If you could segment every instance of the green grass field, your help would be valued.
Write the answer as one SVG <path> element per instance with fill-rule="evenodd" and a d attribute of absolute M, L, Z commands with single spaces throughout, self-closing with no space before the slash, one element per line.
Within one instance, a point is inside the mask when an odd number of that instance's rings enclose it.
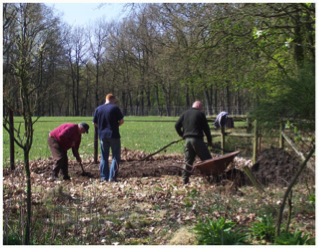
<path fill-rule="evenodd" d="M 120 128 L 122 148 L 126 147 L 133 150 L 140 150 L 149 153 L 155 152 L 169 143 L 180 138 L 175 131 L 174 125 L 178 118 L 176 117 L 125 117 L 125 123 Z M 84 134 L 82 137 L 82 141 L 80 147 L 80 155 L 84 158 L 93 158 L 94 148 L 94 131 L 92 121 L 92 117 L 42 117 L 34 124 L 34 139 L 30 154 L 30 160 L 50 157 L 51 155 L 49 148 L 47 144 L 48 133 L 63 123 L 78 123 L 85 122 L 89 124 L 90 126 L 89 134 Z M 3 164 L 6 168 L 9 164 L 10 151 L 9 150 L 9 136 L 7 131 L 3 128 Z M 166 152 L 171 153 L 176 152 L 183 153 L 183 143 L 177 143 L 167 148 Z M 18 162 L 23 159 L 23 152 L 21 148 L 15 144 L 15 160 Z M 14 118 L 15 123 L 15 127 L 18 127 L 18 123 L 23 121 L 23 119 L 19 117 Z M 68 153 L 70 159 L 74 160 L 74 158 L 70 149 Z M 23 123 L 21 123 L 21 130 L 24 131 Z"/>
<path fill-rule="evenodd" d="M 121 141 L 121 146 L 133 150 L 139 150 L 148 153 L 152 153 L 162 148 L 173 141 L 180 139 L 174 128 L 175 123 L 179 117 L 162 117 L 152 116 L 142 117 L 124 117 L 125 123 L 120 127 Z M 92 121 L 93 117 L 41 117 L 34 125 L 34 134 L 32 147 L 30 153 L 30 160 L 41 159 L 50 157 L 51 155 L 49 148 L 47 144 L 48 133 L 63 123 L 78 123 L 85 122 L 90 125 L 89 134 L 82 135 L 82 140 L 79 151 L 82 159 L 93 158 L 94 154 L 94 131 Z M 3 164 L 5 168 L 9 166 L 10 151 L 9 148 L 9 136 L 7 131 L 3 128 Z M 172 144 L 166 149 L 166 153 L 183 153 L 183 142 Z M 23 161 L 23 150 L 15 143 L 15 159 L 17 163 Z M 22 117 L 15 117 L 14 122 L 17 129 L 21 123 L 20 131 L 24 130 Z M 70 149 L 68 152 L 69 159 L 75 160 Z M 242 122 L 237 122 L 235 127 L 239 127 L 246 124 Z M 235 142 L 231 140 L 226 143 L 229 145 Z M 214 137 L 212 141 L 216 142 L 219 138 Z M 98 141 L 99 154 L 100 152 L 100 146 Z M 211 126 L 211 122 L 209 122 L 210 128 Z"/>

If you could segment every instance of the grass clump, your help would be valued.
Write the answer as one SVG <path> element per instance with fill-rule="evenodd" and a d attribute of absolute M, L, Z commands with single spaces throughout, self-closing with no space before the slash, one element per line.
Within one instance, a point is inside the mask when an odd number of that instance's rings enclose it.
<path fill-rule="evenodd" d="M 252 227 L 250 228 L 251 236 L 255 239 L 261 240 L 265 239 L 267 241 L 273 241 L 275 236 L 275 231 L 274 220 L 272 216 L 270 215 L 266 215 L 261 217 L 256 217 L 256 220 L 258 220 L 258 222 L 254 222 L 252 223 Z"/>
<path fill-rule="evenodd" d="M 297 230 L 293 233 L 289 232 L 284 232 L 280 233 L 280 235 L 275 237 L 274 240 L 274 245 L 315 245 L 315 238 L 309 238 L 309 236 L 308 234 L 302 235 L 302 232 Z"/>
<path fill-rule="evenodd" d="M 247 238 L 247 233 L 242 233 L 240 229 L 234 229 L 236 222 L 226 221 L 224 217 L 222 217 L 215 220 L 207 218 L 205 222 L 201 221 L 196 225 L 194 229 L 197 235 L 199 235 L 198 240 L 198 245 L 248 245 Z"/>

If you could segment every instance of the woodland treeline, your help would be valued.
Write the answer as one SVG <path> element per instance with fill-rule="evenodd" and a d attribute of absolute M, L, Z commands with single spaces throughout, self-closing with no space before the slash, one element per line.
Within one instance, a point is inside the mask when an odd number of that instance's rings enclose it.
<path fill-rule="evenodd" d="M 87 26 L 71 26 L 62 22 L 55 10 L 42 3 L 3 3 L 3 90 L 4 112 L 10 107 L 16 115 L 22 115 L 21 110 L 28 111 L 36 116 L 91 116 L 96 107 L 104 102 L 106 94 L 111 92 L 117 96 L 117 103 L 125 115 L 178 115 L 191 106 L 193 101 L 199 99 L 205 104 L 205 114 L 210 115 L 225 110 L 232 114 L 246 114 L 264 100 L 268 99 L 285 90 L 282 79 L 297 79 L 298 71 L 306 65 L 315 64 L 315 3 L 162 3 L 130 4 L 126 5 L 126 17 L 120 20 L 109 22 L 102 18 Z M 27 87 L 27 94 L 20 95 Z M 109 5 L 105 4 L 101 8 L 107 9 Z"/>

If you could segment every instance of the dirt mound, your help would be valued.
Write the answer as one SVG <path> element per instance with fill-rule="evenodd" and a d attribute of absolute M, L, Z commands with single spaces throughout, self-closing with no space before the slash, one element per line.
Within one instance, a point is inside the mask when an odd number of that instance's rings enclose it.
<path fill-rule="evenodd" d="M 151 160 L 153 161 L 139 162 L 141 161 L 128 162 L 124 162 L 120 164 L 120 169 L 118 174 L 118 178 L 127 179 L 127 178 L 138 177 L 138 178 L 143 177 L 160 177 L 163 175 L 181 175 L 181 170 L 175 167 L 171 167 L 171 165 L 181 166 L 177 164 L 176 163 L 176 162 L 172 160 Z"/>
<path fill-rule="evenodd" d="M 170 166 L 182 166 L 179 164 L 175 162 L 177 161 L 183 160 L 184 155 L 180 154 L 157 154 L 151 157 L 144 161 L 141 161 L 141 159 L 145 158 L 149 155 L 142 151 L 137 151 L 131 150 L 127 148 L 123 148 L 121 151 L 121 162 L 118 177 L 119 178 L 125 179 L 133 177 L 159 177 L 163 175 L 181 175 L 181 170 L 175 167 Z"/>
<path fill-rule="evenodd" d="M 258 157 L 256 163 L 252 166 L 252 171 L 257 180 L 264 185 L 274 184 L 283 186 L 287 186 L 291 181 L 298 169 L 300 165 L 300 161 L 297 157 L 293 156 L 287 152 L 283 149 L 274 148 L 270 148 L 263 151 L 261 153 Z M 306 170 L 301 179 L 304 179 L 309 172 Z"/>

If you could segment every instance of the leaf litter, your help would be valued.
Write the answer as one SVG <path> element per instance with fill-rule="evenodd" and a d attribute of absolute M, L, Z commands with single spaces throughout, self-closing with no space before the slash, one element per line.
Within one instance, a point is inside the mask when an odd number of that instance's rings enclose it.
<path fill-rule="evenodd" d="M 90 244 L 120 244 L 178 244 L 177 233 L 185 228 L 190 228 L 206 217 L 213 218 L 225 217 L 236 222 L 242 227 L 249 227 L 250 223 L 256 221 L 258 211 L 265 205 L 277 209 L 283 194 L 283 181 L 276 183 L 263 182 L 266 186 L 266 194 L 260 195 L 246 178 L 246 185 L 238 186 L 227 179 L 217 182 L 209 182 L 205 177 L 191 176 L 189 185 L 182 185 L 181 170 L 170 166 L 174 165 L 182 166 L 177 162 L 183 160 L 183 154 L 162 154 L 154 156 L 146 161 L 139 161 L 146 156 L 143 151 L 134 151 L 124 148 L 117 183 L 101 181 L 99 177 L 99 165 L 93 163 L 92 159 L 83 159 L 83 165 L 86 172 L 90 172 L 90 177 L 82 176 L 81 166 L 75 161 L 69 160 L 69 173 L 72 181 L 60 181 L 51 182 L 47 181 L 54 163 L 51 158 L 30 161 L 32 188 L 33 219 L 43 219 L 43 224 L 50 224 L 54 222 L 63 226 L 67 233 L 80 237 Z M 7 168 L 3 169 L 3 197 L 4 215 L 9 214 L 9 220 L 19 219 L 18 211 L 26 207 L 26 197 L 23 164 L 18 164 L 14 172 Z M 301 224 L 299 228 L 315 236 L 315 213 L 310 213 L 301 209 L 294 216 L 292 223 Z M 237 156 L 230 167 L 240 169 L 244 166 L 248 166 L 253 169 L 252 161 Z M 258 170 L 264 171 L 261 177 L 265 176 L 265 170 L 273 171 L 267 162 L 267 168 L 261 163 L 267 161 L 265 157 L 259 164 Z M 303 187 L 295 190 L 306 199 L 307 189 Z M 189 243 L 195 243 L 193 238 L 188 238 Z M 257 174 L 255 169 L 255 176 L 261 181 Z M 315 189 L 315 183 L 309 187 Z M 267 156 L 273 159 L 274 154 Z M 285 158 L 282 163 L 288 163 Z M 283 169 L 282 172 L 291 172 Z M 299 227 L 292 226 L 294 230 Z"/>

